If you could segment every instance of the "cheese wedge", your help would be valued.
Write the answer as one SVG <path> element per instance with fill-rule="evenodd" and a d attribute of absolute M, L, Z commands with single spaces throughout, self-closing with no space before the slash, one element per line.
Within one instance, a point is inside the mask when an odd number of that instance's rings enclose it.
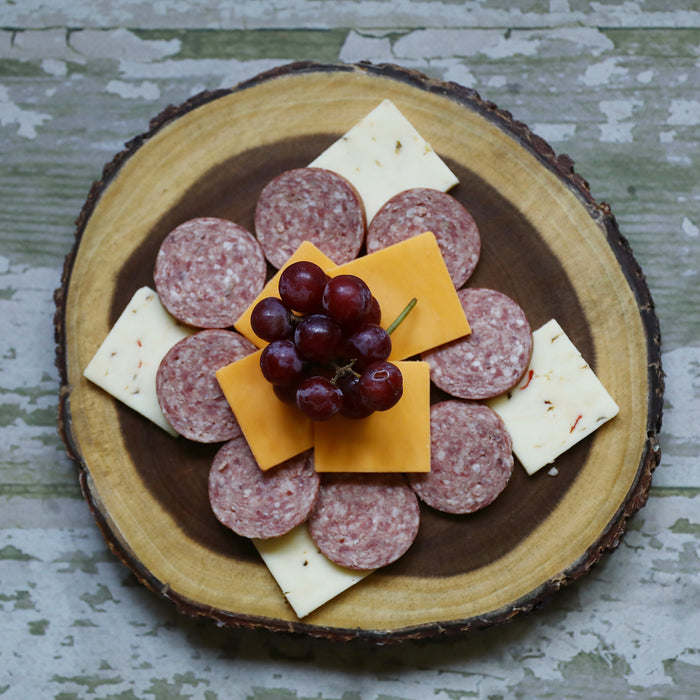
<path fill-rule="evenodd" d="M 163 307 L 156 292 L 148 287 L 143 287 L 137 290 L 84 371 L 85 377 L 125 404 L 173 435 L 178 435 L 163 414 L 158 403 L 156 391 L 156 374 L 162 358 L 178 341 L 192 334 L 194 330 L 179 323 Z"/>
<path fill-rule="evenodd" d="M 406 319 L 392 334 L 392 352 L 389 359 L 393 361 L 405 359 L 442 344 L 464 336 L 470 332 L 469 325 L 433 233 L 426 232 L 329 270 L 328 275 L 353 274 L 364 280 L 380 304 L 382 312 L 382 326 L 387 328 L 415 296 L 417 303 Z"/>
<path fill-rule="evenodd" d="M 506 394 L 489 401 L 488 405 L 502 418 L 513 442 L 513 451 L 529 474 L 533 474 L 590 434 L 618 413 L 620 409 L 555 319 L 550 321 L 533 333 L 533 350 L 529 368 L 520 384 Z"/>
<path fill-rule="evenodd" d="M 281 537 L 276 538 L 252 540 L 264 562 L 298 617 L 302 618 L 366 577 L 372 572 L 368 570 L 359 571 L 341 567 L 333 563 L 320 553 L 310 536 L 307 524 L 303 523 Z"/>
<path fill-rule="evenodd" d="M 235 329 L 261 349 L 267 343 L 256 335 L 253 331 L 250 324 L 250 318 L 253 310 L 260 300 L 267 297 L 279 298 L 278 284 L 280 276 L 285 268 L 297 261 L 307 261 L 315 263 L 325 271 L 335 267 L 335 263 L 311 242 L 304 240 L 280 270 L 267 282 L 259 295 L 234 324 Z"/>
<path fill-rule="evenodd" d="M 339 416 L 314 424 L 315 466 L 317 472 L 430 472 L 430 376 L 428 363 L 419 361 L 396 362 L 403 375 L 404 391 L 403 396 L 395 406 L 386 411 L 376 412 L 365 418 L 356 420 Z"/>
<path fill-rule="evenodd" d="M 389 99 L 383 101 L 337 141 L 310 163 L 310 167 L 319 167 L 334 171 L 351 182 L 363 199 L 368 225 L 380 208 L 392 197 L 402 191 L 417 187 L 426 187 L 446 191 L 458 183 L 457 178 L 410 122 Z"/>
<path fill-rule="evenodd" d="M 263 376 L 259 365 L 261 349 L 218 370 L 216 376 L 223 393 L 231 407 L 251 450 L 261 469 L 266 470 L 312 447 L 314 442 L 312 421 L 304 416 L 298 409 L 282 402 L 274 393 L 272 386 Z"/>

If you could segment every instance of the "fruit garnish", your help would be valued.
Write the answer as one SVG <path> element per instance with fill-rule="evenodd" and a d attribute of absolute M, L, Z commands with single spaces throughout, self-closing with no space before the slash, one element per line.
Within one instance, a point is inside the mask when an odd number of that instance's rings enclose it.
<path fill-rule="evenodd" d="M 387 330 L 380 326 L 381 308 L 365 282 L 357 276 L 345 274 L 330 278 L 317 264 L 307 261 L 297 261 L 283 270 L 278 283 L 280 298 L 266 297 L 257 303 L 251 314 L 251 326 L 259 337 L 269 342 L 260 355 L 260 365 L 263 376 L 273 385 L 276 396 L 283 402 L 297 406 L 305 415 L 316 421 L 324 421 L 339 413 L 351 418 L 364 418 L 376 411 L 386 411 L 397 403 L 403 392 L 402 374 L 398 367 L 388 361 L 392 348 L 390 335 L 415 305 L 414 298 Z"/>

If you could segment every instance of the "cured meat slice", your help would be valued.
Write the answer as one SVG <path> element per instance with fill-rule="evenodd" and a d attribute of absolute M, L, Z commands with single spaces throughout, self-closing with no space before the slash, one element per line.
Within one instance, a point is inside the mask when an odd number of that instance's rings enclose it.
<path fill-rule="evenodd" d="M 402 192 L 394 196 L 382 207 L 369 224 L 367 236 L 367 252 L 371 253 L 416 235 L 429 231 L 434 234 L 455 288 L 460 288 L 471 276 L 479 260 L 481 249 L 481 241 L 478 227 L 469 211 L 452 196 L 441 191 L 429 188 L 414 188 Z"/>
<path fill-rule="evenodd" d="M 213 216 L 188 220 L 170 232 L 163 242 L 156 258 L 154 277 L 156 289 L 163 304 L 170 313 L 181 322 L 199 328 L 230 328 L 262 290 L 266 275 L 266 266 L 262 249 L 252 234 L 237 224 Z"/>
<path fill-rule="evenodd" d="M 318 497 L 309 521 L 310 534 L 317 547 L 328 559 L 341 566 L 353 569 L 366 570 L 385 566 L 396 560 L 406 552 L 417 535 L 420 519 L 418 499 L 409 486 L 403 474 L 329 474 L 323 476 Z"/>
<path fill-rule="evenodd" d="M 304 452 L 266 471 L 260 469 L 244 438 L 240 437 L 228 442 L 219 449 L 213 461 L 209 476 L 209 501 L 216 518 L 224 525 L 243 537 L 266 539 L 283 535 L 307 519 L 316 499 L 319 486 L 319 476 L 313 468 L 311 451 Z"/>
<path fill-rule="evenodd" d="M 241 430 L 215 376 L 215 371 L 257 350 L 252 343 L 237 333 L 225 330 L 212 329 L 198 332 L 176 343 L 166 354 L 160 364 L 156 376 L 156 392 L 161 410 L 174 429 L 181 435 L 191 440 L 204 443 L 222 442 L 241 435 Z"/>
<path fill-rule="evenodd" d="M 364 209 L 361 199 L 354 187 L 344 178 L 334 172 L 320 168 L 299 168 L 283 172 L 267 184 L 260 195 L 255 209 L 255 231 L 266 257 L 272 265 L 278 268 L 282 266 L 303 241 L 310 241 L 337 264 L 348 262 L 357 257 L 365 237 L 366 225 Z"/>
<path fill-rule="evenodd" d="M 510 437 L 501 419 L 489 408 L 482 404 L 453 400 L 449 400 L 431 406 L 431 472 L 408 475 L 409 483 L 421 500 L 435 509 L 452 514 L 463 514 L 472 513 L 492 503 L 507 485 L 513 470 L 514 462 Z"/>
<path fill-rule="evenodd" d="M 471 334 L 423 353 L 422 358 L 430 364 L 431 379 L 437 386 L 453 396 L 465 399 L 479 399 L 490 398 L 506 392 L 518 383 L 527 369 L 532 351 L 532 332 L 528 321 L 521 307 L 511 298 L 500 292 L 483 288 L 465 288 L 457 293 L 471 328 Z"/>

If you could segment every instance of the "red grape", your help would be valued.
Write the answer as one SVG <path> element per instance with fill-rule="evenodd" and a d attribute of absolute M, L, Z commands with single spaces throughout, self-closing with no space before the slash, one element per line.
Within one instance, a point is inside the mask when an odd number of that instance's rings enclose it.
<path fill-rule="evenodd" d="M 370 308 L 372 295 L 366 283 L 356 276 L 347 274 L 333 277 L 326 283 L 322 299 L 323 310 L 340 324 L 347 324 L 355 322 L 363 318 Z"/>
<path fill-rule="evenodd" d="M 335 382 L 340 389 L 343 397 L 340 412 L 345 417 L 356 419 L 365 418 L 374 411 L 366 406 L 359 391 L 359 378 L 356 374 L 350 373 L 345 373 Z"/>
<path fill-rule="evenodd" d="M 288 384 L 294 382 L 301 374 L 303 367 L 303 362 L 292 340 L 277 340 L 264 347 L 260 357 L 260 364 L 262 373 L 266 380 L 273 384 Z"/>
<path fill-rule="evenodd" d="M 385 361 L 379 361 L 368 366 L 362 373 L 359 380 L 359 391 L 366 406 L 374 410 L 381 411 L 387 410 L 395 405 L 401 397 L 403 392 L 403 381 L 401 372 L 397 366 Z"/>
<path fill-rule="evenodd" d="M 256 304 L 251 314 L 250 321 L 253 332 L 260 338 L 266 341 L 272 341 L 287 338 L 291 336 L 293 329 L 289 311 L 280 300 L 274 297 L 266 297 Z"/>
<path fill-rule="evenodd" d="M 340 410 L 342 403 L 342 394 L 340 389 L 327 378 L 319 376 L 312 376 L 302 381 L 297 390 L 296 398 L 298 408 L 306 415 L 312 419 L 318 421 L 328 420 Z"/>
<path fill-rule="evenodd" d="M 303 318 L 296 329 L 294 335 L 294 342 L 301 356 L 307 360 L 320 363 L 328 363 L 339 354 L 343 338 L 341 327 L 331 318 L 322 314 L 312 314 Z"/>
<path fill-rule="evenodd" d="M 299 261 L 293 263 L 283 270 L 279 278 L 278 287 L 282 301 L 287 308 L 305 314 L 321 311 L 323 294 L 328 278 L 325 272 L 317 264 L 307 261 Z"/>
<path fill-rule="evenodd" d="M 392 345 L 390 336 L 381 326 L 373 324 L 365 324 L 347 338 L 346 345 L 348 356 L 357 361 L 352 368 L 359 371 L 373 362 L 387 359 L 391 353 Z"/>

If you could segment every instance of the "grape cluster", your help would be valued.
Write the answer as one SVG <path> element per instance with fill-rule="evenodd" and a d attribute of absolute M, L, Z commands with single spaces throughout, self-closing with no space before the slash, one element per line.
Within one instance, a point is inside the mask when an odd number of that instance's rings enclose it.
<path fill-rule="evenodd" d="M 330 277 L 316 264 L 306 261 L 298 261 L 284 269 L 279 280 L 279 297 L 266 297 L 256 304 L 251 315 L 251 326 L 256 335 L 269 343 L 261 353 L 260 364 L 263 375 L 272 385 L 277 396 L 284 402 L 295 405 L 312 420 L 323 421 L 338 413 L 350 418 L 363 418 L 376 411 L 387 410 L 396 404 L 403 392 L 403 380 L 399 367 L 387 361 L 392 346 L 389 332 L 380 326 L 381 312 L 379 305 L 364 281 L 356 276 L 347 274 Z"/>

